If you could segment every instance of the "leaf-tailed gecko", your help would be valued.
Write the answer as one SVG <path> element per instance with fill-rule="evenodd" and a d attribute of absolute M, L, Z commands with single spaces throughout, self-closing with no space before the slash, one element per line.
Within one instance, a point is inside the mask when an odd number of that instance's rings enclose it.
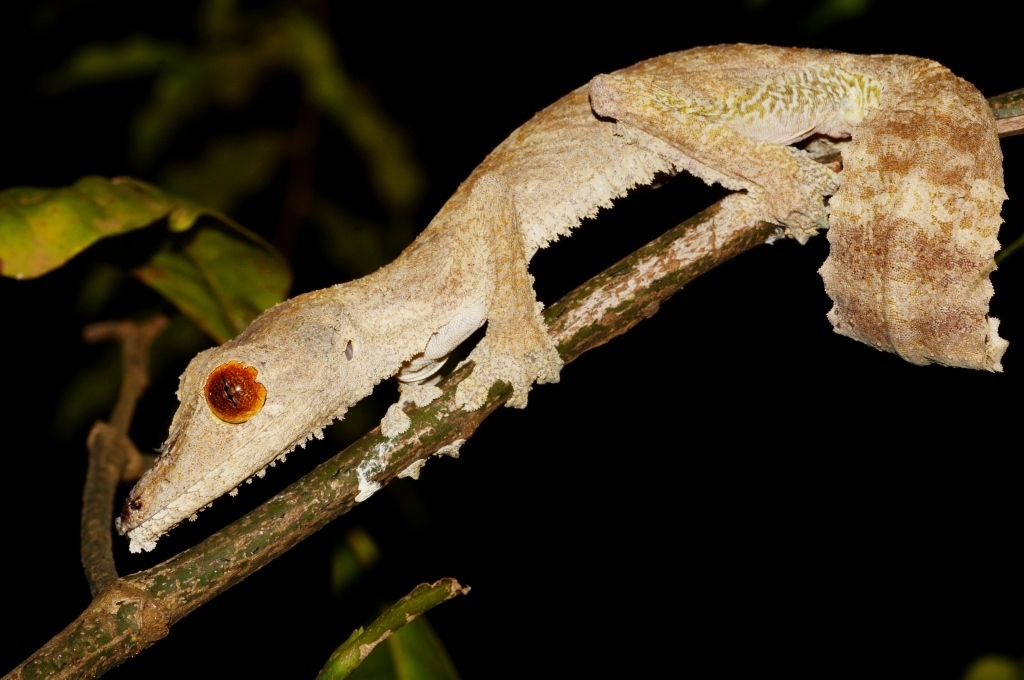
<path fill-rule="evenodd" d="M 864 56 L 817 50 L 723 44 L 664 55 L 594 79 L 546 108 L 509 136 L 470 175 L 421 234 L 394 262 L 364 278 L 295 297 L 265 312 L 234 340 L 196 355 L 180 379 L 178 409 L 157 462 L 132 490 L 117 525 L 133 552 L 152 549 L 162 534 L 314 437 L 387 378 L 398 376 L 405 401 L 427 404 L 439 391 L 430 382 L 450 352 L 486 322 L 486 334 L 469 355 L 475 369 L 458 387 L 455 401 L 468 411 L 480 407 L 495 380 L 512 384 L 511 406 L 525 407 L 532 383 L 557 382 L 562 363 L 543 323 L 527 266 L 533 255 L 633 188 L 684 171 L 737 192 L 727 199 L 730 210 L 779 225 L 800 242 L 827 226 L 832 252 L 820 271 L 835 305 L 828 315 L 836 331 L 921 364 L 931 362 L 996 371 L 1007 343 L 997 335 L 998 320 L 987 316 L 1003 191 L 1001 155 L 992 114 L 978 90 L 934 61 L 899 55 Z M 845 141 L 841 176 L 815 161 L 803 150 L 790 146 L 814 135 Z M 391 437 L 409 426 L 398 404 L 390 409 L 381 427 Z"/>

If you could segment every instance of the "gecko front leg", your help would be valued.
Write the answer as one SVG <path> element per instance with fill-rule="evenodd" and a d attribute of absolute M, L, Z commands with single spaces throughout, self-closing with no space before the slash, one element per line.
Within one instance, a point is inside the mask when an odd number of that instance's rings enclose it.
<path fill-rule="evenodd" d="M 534 382 L 557 382 L 562 362 L 546 330 L 541 313 L 543 306 L 536 300 L 513 191 L 502 176 L 490 172 L 472 179 L 430 228 L 448 235 L 444 246 L 448 253 L 449 276 L 444 288 L 460 289 L 465 299 L 459 310 L 429 338 L 424 350 L 405 363 L 397 376 L 402 394 L 398 402 L 390 407 L 381 424 L 382 433 L 389 437 L 397 436 L 409 429 L 410 421 L 403 408 L 413 403 L 421 407 L 433 401 L 442 392 L 435 386 L 436 374 L 451 352 L 486 322 L 486 334 L 466 359 L 474 365 L 473 372 L 458 385 L 455 397 L 457 407 L 472 411 L 483 405 L 491 386 L 498 381 L 506 381 L 515 392 L 506 404 L 520 408 L 525 407 L 529 390 Z M 446 224 L 452 215 L 462 224 Z"/>
<path fill-rule="evenodd" d="M 536 300 L 512 189 L 500 175 L 490 174 L 479 178 L 471 190 L 461 217 L 471 224 L 486 225 L 486 229 L 473 230 L 481 260 L 478 265 L 487 269 L 487 332 L 465 361 L 474 363 L 473 372 L 458 385 L 455 398 L 458 406 L 470 412 L 484 405 L 490 387 L 499 380 L 510 383 L 514 392 L 506 405 L 518 408 L 526 407 L 528 393 L 532 384 L 558 382 L 562 362 L 540 314 L 544 306 Z"/>

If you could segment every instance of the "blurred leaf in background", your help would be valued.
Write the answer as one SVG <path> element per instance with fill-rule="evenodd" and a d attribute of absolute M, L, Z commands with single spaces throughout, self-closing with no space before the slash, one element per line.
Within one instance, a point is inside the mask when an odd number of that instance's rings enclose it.
<path fill-rule="evenodd" d="M 1024 668 L 1015 660 L 1005 656 L 995 655 L 986 655 L 974 660 L 963 675 L 961 680 L 1024 680 Z"/>
<path fill-rule="evenodd" d="M 801 29 L 807 34 L 817 34 L 845 21 L 858 18 L 867 12 L 875 0 L 820 0 L 800 22 Z M 745 0 L 746 7 L 753 12 L 759 12 L 778 6 L 770 0 Z"/>
<path fill-rule="evenodd" d="M 285 133 L 263 130 L 258 130 L 231 137 L 218 137 L 212 140 L 199 158 L 187 161 L 170 161 L 160 176 L 160 185 L 170 191 L 190 196 L 204 205 L 217 206 L 219 210 L 228 211 L 240 204 L 247 197 L 271 185 L 287 149 L 288 137 Z"/>
<path fill-rule="evenodd" d="M 331 592 L 335 597 L 339 597 L 361 578 L 363 574 L 373 568 L 381 558 L 380 550 L 375 540 L 364 528 L 356 526 L 349 529 L 346 533 L 344 541 L 337 544 L 332 552 L 331 559 Z"/>
<path fill-rule="evenodd" d="M 153 175 L 162 187 L 191 197 L 226 213 L 273 184 L 284 163 L 289 163 L 286 194 L 273 241 L 288 255 L 293 250 L 297 231 L 309 214 L 317 154 L 332 152 L 319 146 L 321 118 L 334 125 L 362 157 L 373 192 L 390 218 L 375 231 L 382 233 L 398 224 L 408 237 L 407 222 L 423 191 L 423 174 L 413 158 L 406 135 L 379 109 L 367 91 L 352 80 L 342 66 L 326 25 L 328 2 L 272 2 L 244 12 L 236 0 L 206 0 L 197 10 L 197 37 L 173 42 L 134 34 L 115 44 L 87 44 L 74 53 L 63 67 L 44 80 L 45 90 L 54 93 L 108 82 L 152 78 L 150 100 L 133 116 L 130 155 L 140 170 Z M 258 104 L 262 86 L 281 75 L 294 79 L 299 86 L 294 127 L 213 133 L 196 159 L 174 158 L 174 143 L 184 132 L 194 132 L 198 118 L 252 110 Z M 341 259 L 344 264 L 358 257 L 358 243 L 351 254 Z"/>

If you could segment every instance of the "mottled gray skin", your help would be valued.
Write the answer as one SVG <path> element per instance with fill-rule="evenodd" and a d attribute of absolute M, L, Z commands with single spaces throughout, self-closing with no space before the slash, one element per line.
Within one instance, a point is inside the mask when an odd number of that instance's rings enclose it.
<path fill-rule="evenodd" d="M 533 382 L 557 382 L 561 362 L 543 324 L 527 266 L 534 253 L 633 188 L 684 170 L 745 194 L 733 199 L 743 218 L 773 221 L 801 241 L 829 223 L 824 197 L 837 191 L 839 176 L 788 145 L 816 134 L 858 140 L 858 128 L 885 134 L 867 124 L 894 103 L 927 113 L 949 110 L 950 102 L 932 102 L 929 92 L 914 89 L 919 70 L 949 72 L 935 63 L 910 57 L 849 55 L 825 51 L 725 44 L 665 55 L 595 79 L 538 113 L 494 150 L 458 189 L 422 234 L 392 263 L 363 279 L 299 296 L 267 311 L 236 339 L 196 356 L 183 375 L 178 395 L 181 402 L 160 460 L 132 491 L 118 525 L 135 550 L 151 550 L 160 535 L 311 438 L 391 375 L 412 384 L 430 378 L 451 350 L 486 322 L 488 332 L 469 357 L 474 372 L 458 386 L 457 402 L 469 411 L 481 406 L 492 383 L 503 379 L 515 388 L 509 405 L 523 407 Z M 264 408 L 248 422 L 228 425 L 211 413 L 202 393 L 211 370 L 231 360 L 254 367 L 268 394 Z M 841 219 L 831 222 L 834 235 L 863 229 L 856 202 L 878 200 L 886 205 L 871 214 L 875 232 L 906 228 L 887 215 L 900 212 L 900 187 L 869 187 L 859 178 L 855 198 L 835 196 L 844 207 Z M 976 206 L 988 230 L 997 218 L 1002 169 L 989 162 L 984 181 L 996 189 Z M 847 160 L 843 175 L 860 177 L 901 169 L 861 167 L 867 138 Z M 953 276 L 970 278 L 990 269 L 993 242 L 986 234 L 970 269 Z M 842 269 L 861 266 L 848 252 L 842 264 L 830 261 L 824 269 L 831 293 L 842 289 Z M 915 140 L 908 134 L 893 153 L 905 169 L 913 166 Z M 988 328 L 986 294 L 980 295 L 968 316 Z M 933 360 L 992 369 L 981 360 L 928 356 Z M 987 356 L 985 341 L 976 334 L 970 352 Z M 902 353 L 901 345 L 885 345 L 872 336 L 861 339 Z M 977 92 L 966 85 L 959 94 L 973 102 Z M 866 266 L 873 276 L 885 267 L 874 260 Z M 956 306 L 956 284 L 944 300 Z M 843 300 L 873 296 L 871 291 L 851 294 Z M 388 431 L 402 430 L 401 420 L 390 421 Z M 916 314 L 933 314 L 925 301 Z"/>

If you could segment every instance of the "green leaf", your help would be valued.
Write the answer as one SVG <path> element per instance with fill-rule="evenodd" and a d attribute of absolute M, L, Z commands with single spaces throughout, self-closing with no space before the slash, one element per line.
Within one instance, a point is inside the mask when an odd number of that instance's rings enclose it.
<path fill-rule="evenodd" d="M 0 192 L 0 273 L 18 279 L 36 277 L 57 267 L 99 239 L 122 234 L 166 218 L 172 233 L 189 230 L 189 234 L 173 235 L 148 263 L 134 269 L 135 276 L 168 299 L 220 343 L 240 333 L 258 313 L 284 299 L 290 286 L 290 270 L 272 246 L 222 214 L 132 178 L 108 179 L 92 176 L 60 189 L 15 188 Z M 221 223 L 209 219 L 194 229 L 198 219 L 206 214 Z"/>
<path fill-rule="evenodd" d="M 356 630 L 331 656 L 318 676 L 316 680 L 339 680 L 350 676 L 362 680 L 457 680 L 458 676 L 443 646 L 427 623 L 420 615 L 431 608 L 457 595 L 469 592 L 453 579 L 447 578 L 432 584 L 422 584 L 386 611 L 370 625 Z"/>
<path fill-rule="evenodd" d="M 0 274 L 19 279 L 37 277 L 59 266 L 99 239 L 120 234 L 143 227 L 167 216 L 179 228 L 188 228 L 202 210 L 186 201 L 175 198 L 143 183 L 125 178 L 111 180 L 95 176 L 88 176 L 67 187 L 57 189 L 13 188 L 0 192 Z"/>
<path fill-rule="evenodd" d="M 209 335 L 219 342 L 223 342 L 242 332 L 259 313 L 284 299 L 290 286 L 290 273 L 285 263 L 267 243 L 239 227 L 227 228 L 203 225 L 185 238 L 171 239 L 147 264 L 133 270 L 135 276 L 161 294 L 191 318 Z"/>

